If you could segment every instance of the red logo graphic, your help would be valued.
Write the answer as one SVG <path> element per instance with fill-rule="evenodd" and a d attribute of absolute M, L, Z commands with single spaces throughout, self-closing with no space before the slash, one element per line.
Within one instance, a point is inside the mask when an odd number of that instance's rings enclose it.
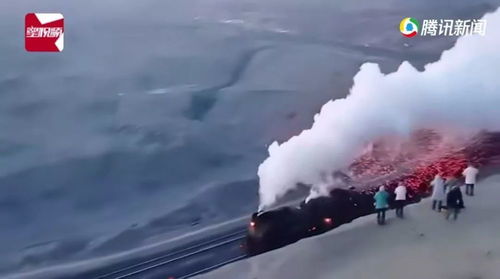
<path fill-rule="evenodd" d="M 64 18 L 62 14 L 58 13 L 28 13 L 25 17 L 25 49 L 28 51 L 57 52 L 61 52 L 64 47 Z"/>

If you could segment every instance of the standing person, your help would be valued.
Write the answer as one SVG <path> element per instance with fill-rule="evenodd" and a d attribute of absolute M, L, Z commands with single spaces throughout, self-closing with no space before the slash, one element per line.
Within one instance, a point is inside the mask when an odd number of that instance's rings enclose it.
<path fill-rule="evenodd" d="M 403 209 L 404 207 L 406 202 L 407 192 L 407 188 L 401 181 L 398 186 L 396 188 L 394 192 L 396 196 L 395 198 L 396 216 L 400 218 L 404 218 Z"/>
<path fill-rule="evenodd" d="M 432 202 L 432 210 L 436 210 L 440 213 L 443 205 L 443 201 L 445 200 L 445 188 L 444 184 L 445 184 L 444 180 L 441 176 L 440 174 L 437 174 L 431 184 L 433 186 L 433 190 L 431 198 Z"/>
<path fill-rule="evenodd" d="M 469 164 L 467 168 L 464 170 L 462 174 L 465 178 L 466 192 L 465 190 L 466 195 L 473 196 L 474 196 L 474 189 L 476 182 L 477 175 L 479 171 L 477 168 L 476 168 L 471 164 Z"/>
<path fill-rule="evenodd" d="M 385 213 L 388 207 L 388 203 L 389 195 L 384 186 L 380 186 L 379 190 L 374 196 L 375 203 L 375 207 L 377 214 L 377 223 L 382 226 L 385 222 Z"/>
<path fill-rule="evenodd" d="M 453 187 L 447 195 L 447 208 L 446 219 L 449 219 L 450 216 L 453 212 L 454 218 L 455 221 L 460 211 L 460 209 L 464 208 L 464 204 L 462 194 L 459 186 L 453 186 Z"/>

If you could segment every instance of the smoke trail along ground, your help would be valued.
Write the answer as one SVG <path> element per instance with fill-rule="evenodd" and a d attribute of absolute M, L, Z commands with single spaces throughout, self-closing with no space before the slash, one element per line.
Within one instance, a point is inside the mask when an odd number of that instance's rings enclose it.
<path fill-rule="evenodd" d="M 500 40 L 500 12 L 484 16 L 489 27 L 485 36 L 473 35 L 460 38 L 454 48 L 443 53 L 440 61 L 427 65 L 424 72 L 419 72 L 405 61 L 396 72 L 385 76 L 381 73 L 377 65 L 370 63 L 362 65 L 360 71 L 354 78 L 354 84 L 349 95 L 343 99 L 327 102 L 315 117 L 311 128 L 281 144 L 275 142 L 268 148 L 269 156 L 259 167 L 258 172 L 260 180 L 260 209 L 268 207 L 287 192 L 295 187 L 297 183 L 316 184 L 320 182 L 320 173 L 342 168 L 348 165 L 366 144 L 382 136 L 389 135 L 407 136 L 416 129 L 429 128 L 440 130 L 466 131 L 472 134 L 480 130 L 499 131 L 500 127 L 498 106 L 500 102 L 499 81 L 495 69 L 500 63 L 500 54 L 497 50 Z"/>

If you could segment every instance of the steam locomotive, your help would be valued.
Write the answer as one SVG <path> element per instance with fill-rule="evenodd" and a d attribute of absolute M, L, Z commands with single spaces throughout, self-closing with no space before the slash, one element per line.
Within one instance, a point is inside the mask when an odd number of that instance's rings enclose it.
<path fill-rule="evenodd" d="M 439 171 L 446 177 L 460 177 L 463 170 L 468 162 L 474 162 L 479 166 L 495 165 L 500 163 L 500 133 L 484 133 L 479 135 L 472 142 L 463 149 L 448 155 L 427 166 L 414 169 L 405 177 L 394 178 L 381 183 L 376 182 L 361 188 L 369 190 L 359 191 L 354 188 L 344 189 L 337 188 L 331 191 L 329 196 L 316 198 L 302 204 L 298 207 L 284 207 L 264 212 L 254 213 L 251 218 L 247 234 L 247 251 L 250 255 L 260 253 L 287 245 L 304 238 L 323 233 L 355 219 L 375 212 L 373 196 L 378 187 L 384 185 L 391 194 L 399 181 L 405 180 L 405 184 L 414 185 L 408 188 L 407 203 L 415 203 L 429 195 L 429 183 Z M 349 176 L 345 176 L 342 180 L 350 186 Z M 389 202 L 391 209 L 394 203 L 392 196 Z"/>
<path fill-rule="evenodd" d="M 303 202 L 297 207 L 283 207 L 273 210 L 264 212 L 256 213 L 252 215 L 248 229 L 247 238 L 247 251 L 250 255 L 260 253 L 288 245 L 301 239 L 323 233 L 339 226 L 350 222 L 355 219 L 375 212 L 373 196 L 374 191 L 357 191 L 354 189 L 342 189 L 338 188 L 332 190 L 329 196 L 316 198 L 307 202 Z M 407 201 L 411 203 L 419 201 L 422 198 L 411 194 L 411 198 Z M 391 208 L 393 203 L 391 199 Z"/>

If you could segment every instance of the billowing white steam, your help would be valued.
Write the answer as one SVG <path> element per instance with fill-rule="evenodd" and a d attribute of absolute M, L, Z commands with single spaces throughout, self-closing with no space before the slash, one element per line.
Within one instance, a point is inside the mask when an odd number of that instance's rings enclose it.
<path fill-rule="evenodd" d="M 382 74 L 377 65 L 369 63 L 363 65 L 354 79 L 354 85 L 350 93 L 346 98 L 326 103 L 315 117 L 311 128 L 281 144 L 274 142 L 269 148 L 269 157 L 259 166 L 258 173 L 260 180 L 260 208 L 263 209 L 271 205 L 299 182 L 310 184 L 318 184 L 321 180 L 321 173 L 327 172 L 347 166 L 367 143 L 385 135 L 405 136 L 415 129 L 424 128 L 440 129 L 444 127 L 475 131 L 481 129 L 500 130 L 500 12 L 485 16 L 488 26 L 485 36 L 471 35 L 459 39 L 455 47 L 443 53 L 440 61 L 427 65 L 424 72 L 419 72 L 406 62 L 401 65 L 397 72 L 387 75 Z"/>

